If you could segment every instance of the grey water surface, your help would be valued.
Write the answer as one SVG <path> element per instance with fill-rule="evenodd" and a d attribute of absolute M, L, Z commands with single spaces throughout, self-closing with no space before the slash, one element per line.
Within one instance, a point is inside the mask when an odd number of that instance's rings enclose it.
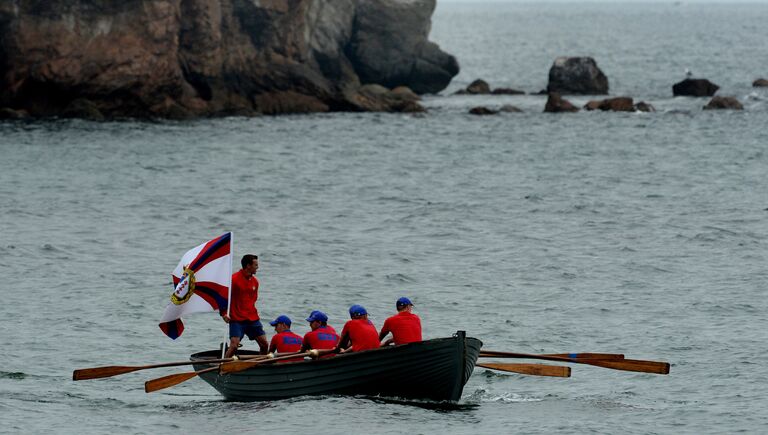
<path fill-rule="evenodd" d="M 767 5 L 584 4 L 438 5 L 431 38 L 459 58 L 463 70 L 443 96 L 425 97 L 426 114 L 333 114 L 148 123 L 63 121 L 0 123 L 0 344 L 0 433 L 172 433 L 570 433 L 764 433 L 768 417 L 766 264 L 768 243 L 768 90 L 750 87 L 752 80 L 768 74 Z M 143 371 L 107 379 L 72 382 L 75 368 L 185 360 L 191 352 L 217 347 L 227 328 L 215 313 L 188 316 L 183 337 L 171 342 L 156 325 L 171 290 L 170 273 L 186 250 L 231 229 L 237 256 L 251 252 L 261 255 L 259 308 L 264 319 L 288 313 L 301 335 L 308 330 L 302 319 L 314 308 L 328 312 L 332 326 L 342 326 L 349 304 L 363 303 L 379 327 L 403 294 L 413 299 L 427 338 L 447 336 L 460 329 L 483 340 L 487 349 L 521 352 L 624 352 L 628 357 L 671 361 L 671 375 L 661 376 L 574 365 L 571 379 L 543 378 L 476 370 L 455 410 L 360 397 L 322 397 L 263 403 L 229 403 L 199 379 L 149 395 L 143 392 L 143 381 L 184 369 Z M 592 55 L 611 81 L 611 93 L 651 102 L 658 112 L 543 114 L 544 97 L 533 95 L 499 97 L 450 95 L 476 78 L 533 92 L 545 87 L 547 70 L 557 55 Z M 705 98 L 671 98 L 671 85 L 682 78 L 685 67 L 723 87 L 718 94 L 738 97 L 745 111 L 701 111 Z M 525 112 L 476 118 L 465 113 L 473 106 L 515 104 Z M 591 97 L 573 97 L 581 105 Z"/>

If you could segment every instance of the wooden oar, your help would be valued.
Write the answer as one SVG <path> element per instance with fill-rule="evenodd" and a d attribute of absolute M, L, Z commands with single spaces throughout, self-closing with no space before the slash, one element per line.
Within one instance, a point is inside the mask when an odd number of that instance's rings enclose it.
<path fill-rule="evenodd" d="M 185 361 L 181 362 L 175 362 L 138 366 L 107 366 L 74 370 L 73 375 L 73 381 L 83 380 L 110 377 L 118 375 L 146 369 L 169 367 L 188 365 L 200 363 L 200 361 Z M 225 358 L 223 359 L 207 360 L 204 362 L 219 363 L 233 361 L 233 358 Z M 241 359 L 250 359 L 264 357 L 263 355 L 245 355 L 238 358 Z"/>
<path fill-rule="evenodd" d="M 563 353 L 559 354 L 542 354 L 542 356 L 549 356 L 566 358 L 577 359 L 586 359 L 609 360 L 624 360 L 625 356 L 622 354 L 594 353 Z M 493 351 L 481 351 L 479 355 L 481 357 L 494 357 L 503 352 Z"/>
<path fill-rule="evenodd" d="M 556 366 L 540 364 L 526 364 L 504 363 L 490 362 L 492 363 L 477 363 L 476 366 L 490 369 L 517 373 L 529 375 L 541 376 L 564 377 L 570 377 L 572 368 L 564 366 Z"/>
<path fill-rule="evenodd" d="M 155 379 L 145 382 L 145 392 L 148 393 L 173 386 L 186 381 L 201 374 L 213 371 L 218 370 L 219 365 L 198 371 L 170 375 Z"/>
<path fill-rule="evenodd" d="M 534 359 L 584 364 L 619 370 L 638 372 L 661 374 L 668 374 L 670 370 L 670 364 L 665 362 L 625 359 L 619 360 L 582 359 L 542 355 L 516 353 L 493 351 L 482 351 L 487 356 L 527 359 Z"/>
<path fill-rule="evenodd" d="M 145 392 L 148 393 L 173 386 L 179 384 L 195 377 L 201 374 L 221 369 L 230 364 L 249 363 L 254 365 L 293 358 L 301 356 L 301 357 L 313 354 L 312 352 L 299 353 L 298 351 L 291 353 L 286 353 L 276 357 L 272 357 L 268 355 L 260 355 L 258 360 L 254 361 L 233 361 L 230 359 L 221 364 L 198 371 L 192 372 L 188 372 L 170 375 L 155 379 L 145 382 Z M 209 362 L 214 363 L 218 360 L 199 361 L 203 363 Z M 236 369 L 235 371 L 239 371 L 244 370 L 248 367 Z"/>
<path fill-rule="evenodd" d="M 268 359 L 255 361 L 236 361 L 225 363 L 220 365 L 220 374 L 226 374 L 240 372 L 261 364 L 270 363 L 282 360 L 297 358 L 302 358 L 306 356 L 318 357 L 319 353 L 316 349 L 301 353 L 301 352 L 288 353 Z"/>

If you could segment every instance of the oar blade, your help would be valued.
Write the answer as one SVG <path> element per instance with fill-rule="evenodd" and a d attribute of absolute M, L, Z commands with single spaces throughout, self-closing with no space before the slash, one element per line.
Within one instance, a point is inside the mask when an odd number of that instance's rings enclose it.
<path fill-rule="evenodd" d="M 477 363 L 476 366 L 495 370 L 511 372 L 522 374 L 538 376 L 563 377 L 570 377 L 571 373 L 571 368 L 566 366 L 556 366 L 540 364 L 528 364 L 506 363 L 491 362 L 489 363 Z"/>
<path fill-rule="evenodd" d="M 174 374 L 158 378 L 145 382 L 145 392 L 149 393 L 170 387 L 179 384 L 197 376 L 199 372 L 184 372 L 186 373 Z"/>
<path fill-rule="evenodd" d="M 105 366 L 101 367 L 78 369 L 73 371 L 73 380 L 75 381 L 110 377 L 139 370 L 143 367 L 119 366 Z"/>
<path fill-rule="evenodd" d="M 588 360 L 583 360 L 585 363 L 596 366 L 618 370 L 638 372 L 667 375 L 670 371 L 670 365 L 668 362 L 664 362 L 641 360 L 636 360 L 626 359 L 621 361 Z"/>

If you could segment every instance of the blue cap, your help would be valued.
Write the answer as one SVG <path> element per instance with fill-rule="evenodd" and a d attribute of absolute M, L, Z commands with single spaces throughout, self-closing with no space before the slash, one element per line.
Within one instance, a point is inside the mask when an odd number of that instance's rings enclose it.
<path fill-rule="evenodd" d="M 352 305 L 349 310 L 350 316 L 361 315 L 366 315 L 367 311 L 363 306 L 359 305 Z"/>
<path fill-rule="evenodd" d="M 396 305 L 398 307 L 413 305 L 413 303 L 406 297 L 402 297 L 397 300 Z"/>
<path fill-rule="evenodd" d="M 288 316 L 284 315 L 279 315 L 275 320 L 270 322 L 270 325 L 275 326 L 279 323 L 283 323 L 290 327 L 291 323 L 292 323 L 290 318 Z"/>
<path fill-rule="evenodd" d="M 314 310 L 316 311 L 312 311 L 308 318 L 306 318 L 306 321 L 311 322 L 316 321 L 323 322 L 327 322 L 328 318 L 326 314 L 320 311 Z"/>

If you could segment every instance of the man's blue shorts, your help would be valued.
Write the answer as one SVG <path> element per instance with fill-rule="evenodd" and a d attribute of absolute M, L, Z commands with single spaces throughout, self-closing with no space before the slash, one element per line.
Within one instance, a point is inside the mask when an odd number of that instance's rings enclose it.
<path fill-rule="evenodd" d="M 229 337 L 237 337 L 242 339 L 246 334 L 250 340 L 255 340 L 259 336 L 265 335 L 265 332 L 260 321 L 256 320 L 257 321 L 229 321 Z"/>

